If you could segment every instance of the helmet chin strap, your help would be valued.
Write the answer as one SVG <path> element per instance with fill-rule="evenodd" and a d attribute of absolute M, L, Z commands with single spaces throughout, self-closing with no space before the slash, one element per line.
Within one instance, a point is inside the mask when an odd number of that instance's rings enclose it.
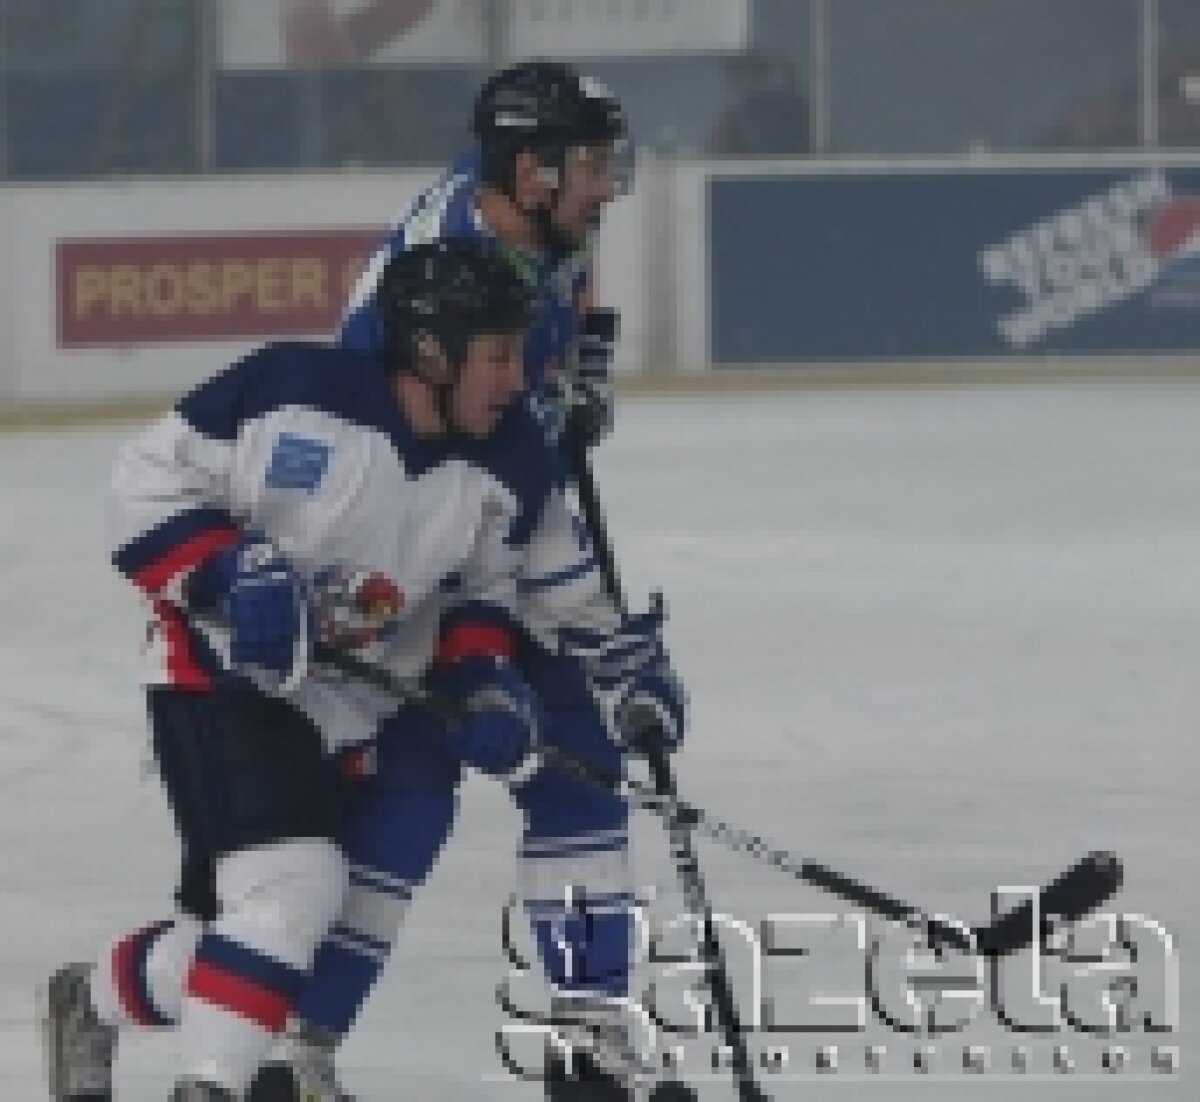
<path fill-rule="evenodd" d="M 563 256 L 573 251 L 575 243 L 554 223 L 553 212 L 558 202 L 566 167 L 566 150 L 562 151 L 559 166 L 543 165 L 539 168 L 540 179 L 549 189 L 548 198 L 545 203 L 530 206 L 519 203 L 516 197 L 515 179 L 508 195 L 533 228 L 543 249 L 552 256 Z"/>
<path fill-rule="evenodd" d="M 445 433 L 449 435 L 461 435 L 462 431 L 460 426 L 456 424 L 453 411 L 453 395 L 458 381 L 448 383 L 431 384 L 432 388 L 435 409 L 442 421 Z"/>
<path fill-rule="evenodd" d="M 465 354 L 458 354 L 438 341 L 437 344 L 447 368 L 447 378 L 440 379 L 427 371 L 421 366 L 421 357 L 419 351 L 412 373 L 429 387 L 432 396 L 434 408 L 442 423 L 445 432 L 449 435 L 463 435 L 463 430 L 456 422 L 453 407 L 453 395 L 460 381 Z"/>
<path fill-rule="evenodd" d="M 552 193 L 549 205 L 534 208 L 529 215 L 545 251 L 553 257 L 559 257 L 570 253 L 574 249 L 573 241 L 554 223 L 553 210 L 558 195 L 557 190 Z"/>

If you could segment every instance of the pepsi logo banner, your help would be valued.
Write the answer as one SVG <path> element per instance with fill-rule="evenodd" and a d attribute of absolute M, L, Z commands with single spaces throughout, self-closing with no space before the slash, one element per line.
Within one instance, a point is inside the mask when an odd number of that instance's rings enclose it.
<path fill-rule="evenodd" d="M 1200 347 L 1200 168 L 1129 167 L 1124 169 L 965 169 L 801 176 L 715 177 L 710 184 L 712 323 L 712 357 L 719 364 L 801 361 L 979 358 L 1038 355 L 1124 355 L 1141 352 L 1190 352 Z"/>

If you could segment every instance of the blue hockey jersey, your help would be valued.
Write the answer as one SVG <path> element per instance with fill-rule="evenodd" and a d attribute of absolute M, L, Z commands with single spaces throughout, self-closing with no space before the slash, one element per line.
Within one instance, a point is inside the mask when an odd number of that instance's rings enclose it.
<path fill-rule="evenodd" d="M 579 335 L 581 299 L 588 284 L 590 257 L 587 248 L 559 258 L 539 258 L 501 244 L 482 222 L 475 199 L 479 184 L 478 157 L 473 153 L 463 156 L 429 188 L 418 196 L 395 222 L 389 234 L 370 259 L 353 292 L 338 335 L 341 345 L 361 351 L 379 351 L 384 337 L 374 298 L 383 269 L 392 255 L 412 245 L 450 238 L 466 237 L 484 241 L 505 255 L 526 280 L 535 295 L 534 319 L 526 335 L 525 360 L 530 405 L 553 437 L 560 427 L 561 409 L 552 389 L 554 375 L 568 364 Z"/>

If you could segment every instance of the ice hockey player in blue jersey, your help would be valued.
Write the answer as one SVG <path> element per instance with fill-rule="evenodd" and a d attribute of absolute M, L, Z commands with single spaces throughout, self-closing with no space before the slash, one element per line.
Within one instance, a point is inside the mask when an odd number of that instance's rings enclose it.
<path fill-rule="evenodd" d="M 591 303 L 591 242 L 607 205 L 628 186 L 629 139 L 623 110 L 608 90 L 562 63 L 534 60 L 500 71 L 483 85 L 472 112 L 476 146 L 412 203 L 370 260 L 348 306 L 340 342 L 357 350 L 377 348 L 383 336 L 377 281 L 390 256 L 430 240 L 475 239 L 500 256 L 525 280 L 536 300 L 526 346 L 527 400 L 557 447 L 592 445 L 608 432 L 611 421 L 611 360 L 617 317 Z M 337 1083 L 333 1054 L 354 1023 L 394 943 L 411 890 L 429 873 L 434 851 L 411 843 L 432 830 L 440 841 L 454 816 L 454 778 L 397 757 L 382 763 L 375 784 L 394 788 L 391 806 L 357 816 L 350 846 L 370 856 L 352 875 L 346 913 L 318 954 L 313 978 L 301 994 L 279 1056 L 263 1070 L 251 1094 L 252 1102 L 336 1102 L 350 1098 Z M 606 1035 L 606 1003 L 627 994 L 632 928 L 627 806 L 618 794 L 601 792 L 558 770 L 547 769 L 515 794 L 526 824 L 517 854 L 522 892 L 546 975 L 563 1002 L 589 1019 L 580 1031 L 589 1041 Z M 543 739 L 610 773 L 619 769 L 625 749 L 620 730 L 610 730 L 594 699 L 595 678 L 577 656 L 561 653 L 552 634 L 537 629 L 547 607 L 570 601 L 575 588 L 597 585 L 600 567 L 592 557 L 567 571 L 529 555 L 522 564 L 522 662 L 541 707 Z M 609 647 L 660 656 L 641 684 L 646 692 L 625 702 L 651 711 L 659 738 L 672 747 L 683 733 L 683 695 L 661 651 L 661 619 L 648 615 L 630 620 Z M 596 1052 L 567 1069 L 553 1060 L 547 1072 L 547 1093 L 551 1099 L 625 1100 L 635 1096 L 630 1067 L 611 1052 Z"/>
<path fill-rule="evenodd" d="M 538 705 L 515 661 L 519 568 L 531 553 L 576 571 L 582 554 L 541 429 L 518 398 L 523 388 L 522 339 L 531 308 L 527 289 L 511 268 L 475 242 L 453 241 L 416 246 L 388 262 L 378 290 L 384 337 L 375 355 L 301 343 L 266 346 L 200 386 L 122 449 L 114 474 L 115 565 L 140 588 L 151 614 L 147 680 L 153 749 L 189 870 L 212 872 L 213 899 L 115 940 L 93 966 L 67 965 L 52 975 L 43 996 L 51 1098 L 79 1102 L 112 1100 L 115 1041 L 121 1027 L 175 1026 L 181 1065 L 173 1101 L 240 1099 L 306 983 L 318 944 L 343 911 L 348 883 L 359 882 L 365 857 L 344 837 L 370 760 L 401 752 L 419 768 L 446 775 L 467 765 L 509 778 L 527 762 L 538 733 Z M 466 707 L 468 719 L 448 732 L 375 689 L 323 667 L 314 657 L 313 641 L 348 650 L 401 676 L 422 675 Z M 576 590 L 573 616 L 615 630 L 619 625 L 598 595 Z M 432 821 L 421 838 L 428 841 L 442 826 Z"/>
<path fill-rule="evenodd" d="M 390 256 L 417 243 L 450 238 L 476 238 L 505 258 L 525 279 L 536 299 L 534 318 L 525 344 L 530 399 L 554 436 L 562 429 L 565 412 L 575 408 L 577 424 L 595 441 L 607 431 L 611 416 L 611 357 L 616 334 L 615 313 L 592 305 L 591 250 L 606 207 L 630 186 L 632 157 L 624 111 L 607 89 L 559 62 L 533 61 L 499 71 L 483 86 L 476 99 L 471 120 L 476 145 L 408 206 L 369 261 L 355 289 L 339 332 L 339 342 L 350 348 L 377 348 L 383 334 L 375 294 L 380 272 Z"/>

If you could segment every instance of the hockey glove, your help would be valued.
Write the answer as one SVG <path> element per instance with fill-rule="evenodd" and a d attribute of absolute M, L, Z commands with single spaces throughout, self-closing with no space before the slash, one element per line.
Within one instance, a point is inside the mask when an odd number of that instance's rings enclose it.
<path fill-rule="evenodd" d="M 593 447 L 612 432 L 614 418 L 614 388 L 612 370 L 614 348 L 619 326 L 618 314 L 612 309 L 592 309 L 583 316 L 578 342 L 577 356 L 570 384 L 570 422 L 588 447 Z"/>
<path fill-rule="evenodd" d="M 206 606 L 222 613 L 229 630 L 229 657 L 231 669 L 240 674 L 259 673 L 272 687 L 286 692 L 294 688 L 307 674 L 310 643 L 310 615 L 305 582 L 271 542 L 257 535 L 247 535 L 199 568 L 189 586 L 190 601 L 204 610 Z"/>
<path fill-rule="evenodd" d="M 614 717 L 618 736 L 634 749 L 653 743 L 673 751 L 682 740 L 686 719 L 686 692 L 672 669 L 662 641 L 662 629 L 665 616 L 660 600 L 649 611 L 624 617 L 618 629 L 610 633 L 584 628 L 562 629 L 560 636 L 565 652 L 580 659 L 595 692 L 615 698 Z"/>
<path fill-rule="evenodd" d="M 655 746 L 671 753 L 682 743 L 686 723 L 687 693 L 664 654 L 654 663 L 636 675 L 618 697 L 614 712 L 614 721 L 619 735 L 635 750 L 645 750 Z"/>
<path fill-rule="evenodd" d="M 540 729 L 540 711 L 535 696 L 521 675 L 505 660 L 473 655 L 438 668 L 430 676 L 431 688 L 461 704 L 467 714 L 449 733 L 451 743 L 460 760 L 494 776 L 508 777 L 518 770 L 536 748 Z"/>

